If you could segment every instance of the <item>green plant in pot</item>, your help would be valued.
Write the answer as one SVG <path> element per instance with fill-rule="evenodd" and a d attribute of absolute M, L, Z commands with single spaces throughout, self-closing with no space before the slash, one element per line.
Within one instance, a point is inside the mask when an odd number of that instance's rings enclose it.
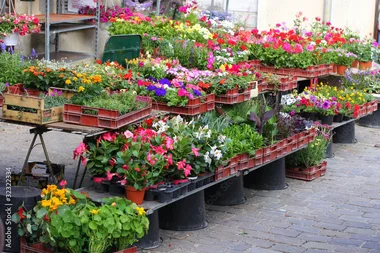
<path fill-rule="evenodd" d="M 322 125 L 317 123 L 313 127 L 317 129 L 317 136 L 314 141 L 310 143 L 307 147 L 298 151 L 297 152 L 286 157 L 286 162 L 287 168 L 295 168 L 299 167 L 300 169 L 304 169 L 312 167 L 320 164 L 325 157 L 327 147 L 330 142 L 332 137 L 332 133 L 331 129 L 327 126 Z"/>

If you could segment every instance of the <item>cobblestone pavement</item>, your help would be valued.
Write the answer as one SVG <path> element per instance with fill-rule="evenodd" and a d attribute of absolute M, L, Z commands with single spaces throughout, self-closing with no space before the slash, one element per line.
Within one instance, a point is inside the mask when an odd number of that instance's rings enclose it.
<path fill-rule="evenodd" d="M 342 252 L 356 253 L 367 252 L 380 252 L 380 149 L 373 146 L 380 143 L 380 129 L 369 129 L 356 126 L 356 132 L 357 144 L 334 144 L 335 154 L 334 159 L 327 159 L 328 165 L 326 176 L 311 182 L 306 182 L 288 179 L 289 189 L 278 191 L 262 191 L 246 190 L 247 203 L 238 206 L 230 207 L 207 206 L 207 218 L 209 225 L 206 229 L 190 232 L 182 232 L 162 231 L 163 244 L 157 249 L 144 252 L 210 252 L 214 253 L 225 252 L 239 252 L 262 253 L 285 252 L 299 253 Z M 0 122 L 0 173 L 7 167 L 21 168 L 28 147 L 32 137 L 28 132 L 29 128 Z M 72 152 L 81 140 L 80 136 L 54 132 L 50 132 L 44 135 L 49 149 L 49 154 L 53 162 L 66 164 L 66 176 L 70 184 L 72 183 L 76 162 L 72 160 Z M 43 160 L 43 154 L 40 147 L 37 147 L 30 160 Z M 4 175 L 0 174 L 0 185 L 3 184 Z"/>

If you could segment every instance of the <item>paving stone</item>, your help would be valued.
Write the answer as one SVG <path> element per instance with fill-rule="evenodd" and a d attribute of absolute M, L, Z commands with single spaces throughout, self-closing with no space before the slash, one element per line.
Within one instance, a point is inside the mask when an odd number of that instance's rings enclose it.
<path fill-rule="evenodd" d="M 307 233 L 301 233 L 297 238 L 307 241 L 324 242 L 329 242 L 331 239 L 331 237 L 319 235 Z"/>
<path fill-rule="evenodd" d="M 333 238 L 329 243 L 336 244 L 345 245 L 360 246 L 364 243 L 360 240 L 347 239 L 341 238 Z"/>
<path fill-rule="evenodd" d="M 319 233 L 320 229 L 310 226 L 294 225 L 293 225 L 289 228 L 292 229 L 303 232 L 312 233 Z"/>
<path fill-rule="evenodd" d="M 271 249 L 286 253 L 301 253 L 305 251 L 305 249 L 301 247 L 291 246 L 284 244 L 276 243 L 275 245 L 270 248 Z"/>
<path fill-rule="evenodd" d="M 343 231 L 347 233 L 361 234 L 372 235 L 376 235 L 376 232 L 378 231 L 374 231 L 370 229 L 367 229 L 355 228 L 350 227 Z"/>
<path fill-rule="evenodd" d="M 364 218 L 360 216 L 359 216 L 343 215 L 338 218 L 345 221 L 365 222 L 363 223 L 368 222 L 368 219 L 366 218 Z"/>
<path fill-rule="evenodd" d="M 280 251 L 278 251 L 270 249 L 265 249 L 257 247 L 253 247 L 243 252 L 248 253 L 283 253 Z"/>
<path fill-rule="evenodd" d="M 300 233 L 301 235 L 301 232 L 293 229 L 286 229 L 278 228 L 274 228 L 268 231 L 274 234 L 283 235 L 289 237 L 297 237 Z"/>
<path fill-rule="evenodd" d="M 274 237 L 270 239 L 271 241 L 275 242 L 282 243 L 290 245 L 299 246 L 303 245 L 306 241 L 299 238 L 295 238 L 279 235 L 274 235 Z"/>
<path fill-rule="evenodd" d="M 363 247 L 364 248 L 373 249 L 380 250 L 380 242 L 368 242 L 364 244 Z"/>
<path fill-rule="evenodd" d="M 371 224 L 360 222 L 348 221 L 341 224 L 344 226 L 358 228 L 371 228 L 372 226 Z"/>
<path fill-rule="evenodd" d="M 365 241 L 380 242 L 380 236 L 372 236 L 361 234 L 354 234 L 350 237 L 353 239 L 355 239 Z"/>
<path fill-rule="evenodd" d="M 319 253 L 334 252 L 332 251 L 322 250 L 314 249 L 308 249 L 302 253 Z"/>
<path fill-rule="evenodd" d="M 313 225 L 315 227 L 326 229 L 332 230 L 341 231 L 345 230 L 347 228 L 346 226 L 334 224 L 322 222 L 318 222 Z"/>
<path fill-rule="evenodd" d="M 327 243 L 317 242 L 308 242 L 301 246 L 305 247 L 303 248 L 312 249 L 318 249 L 334 251 L 337 247 L 336 245 Z"/>

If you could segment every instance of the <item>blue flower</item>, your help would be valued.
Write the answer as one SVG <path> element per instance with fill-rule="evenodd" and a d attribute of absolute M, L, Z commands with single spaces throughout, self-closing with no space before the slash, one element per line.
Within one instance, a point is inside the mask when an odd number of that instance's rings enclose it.
<path fill-rule="evenodd" d="M 156 87 L 153 85 L 149 85 L 147 88 L 148 91 L 152 91 L 156 90 Z"/>
<path fill-rule="evenodd" d="M 166 90 L 163 88 L 157 88 L 155 91 L 156 96 L 165 96 L 166 94 Z"/>
<path fill-rule="evenodd" d="M 171 86 L 171 84 L 170 80 L 169 80 L 165 78 L 161 79 L 159 81 L 160 84 L 165 85 L 165 84 L 169 86 Z"/>
<path fill-rule="evenodd" d="M 157 79 L 153 77 L 149 77 L 148 79 L 154 82 L 155 82 L 159 81 Z"/>
<path fill-rule="evenodd" d="M 179 82 L 180 86 L 183 88 L 185 88 L 185 86 L 183 82 Z"/>
<path fill-rule="evenodd" d="M 200 96 L 203 94 L 201 92 L 195 89 L 193 89 L 194 95 L 196 96 Z"/>

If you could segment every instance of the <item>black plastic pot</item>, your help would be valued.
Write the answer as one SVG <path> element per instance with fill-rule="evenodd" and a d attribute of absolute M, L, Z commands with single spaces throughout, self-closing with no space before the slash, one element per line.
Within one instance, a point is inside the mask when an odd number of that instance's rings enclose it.
<path fill-rule="evenodd" d="M 332 125 L 334 116 L 332 115 L 327 115 L 329 116 L 324 115 L 320 115 L 319 117 L 321 122 L 321 124 Z"/>
<path fill-rule="evenodd" d="M 111 195 L 118 196 L 125 196 L 125 186 L 123 186 L 118 183 L 114 183 L 110 182 L 109 187 L 109 192 Z"/>
<path fill-rule="evenodd" d="M 161 229 L 171 230 L 176 231 L 192 231 L 201 229 L 206 228 L 208 224 L 205 218 L 205 210 L 204 191 L 200 191 L 187 197 L 162 208 L 158 210 L 159 216 L 159 225 Z"/>
<path fill-rule="evenodd" d="M 353 121 L 334 129 L 333 142 L 336 143 L 354 143 L 356 142 L 355 135 L 355 122 Z"/>
<path fill-rule="evenodd" d="M 157 191 L 153 191 L 155 190 L 151 188 L 147 190 L 146 189 L 144 197 L 144 201 L 153 201 L 157 199 L 156 192 Z"/>
<path fill-rule="evenodd" d="M 149 220 L 149 226 L 148 233 L 138 241 L 135 245 L 137 247 L 141 249 L 152 249 L 156 248 L 160 246 L 162 241 L 160 237 L 159 223 L 158 212 L 156 211 L 147 216 Z"/>
<path fill-rule="evenodd" d="M 6 187 L 0 187 L 0 218 L 4 224 L 5 232 L 5 245 L 3 251 L 6 252 L 20 252 L 20 238 L 17 231 L 17 224 L 12 222 L 11 221 L 11 216 L 18 211 L 19 208 L 22 204 L 27 210 L 31 210 L 37 203 L 41 198 L 41 190 L 36 188 L 31 187 L 19 186 L 13 186 L 6 189 Z"/>
<path fill-rule="evenodd" d="M 244 194 L 243 174 L 239 175 L 241 176 L 233 177 L 213 186 L 205 190 L 205 194 L 206 204 L 212 205 L 223 206 L 230 206 L 242 204 L 246 201 Z"/>
<path fill-rule="evenodd" d="M 343 114 L 336 114 L 338 115 L 334 115 L 333 122 L 337 122 L 338 123 L 343 122 Z"/>
<path fill-rule="evenodd" d="M 308 120 L 316 121 L 319 120 L 319 115 L 316 113 L 307 112 L 303 112 L 299 115 L 302 117 Z"/>
<path fill-rule="evenodd" d="M 288 185 L 286 184 L 285 179 L 286 179 L 285 174 L 285 158 L 281 158 L 274 161 L 250 173 L 244 177 L 244 187 L 259 190 L 279 190 L 286 189 Z"/>
<path fill-rule="evenodd" d="M 358 120 L 358 124 L 361 126 L 373 128 L 380 128 L 380 106 L 379 104 L 379 109 L 371 114 Z"/>

